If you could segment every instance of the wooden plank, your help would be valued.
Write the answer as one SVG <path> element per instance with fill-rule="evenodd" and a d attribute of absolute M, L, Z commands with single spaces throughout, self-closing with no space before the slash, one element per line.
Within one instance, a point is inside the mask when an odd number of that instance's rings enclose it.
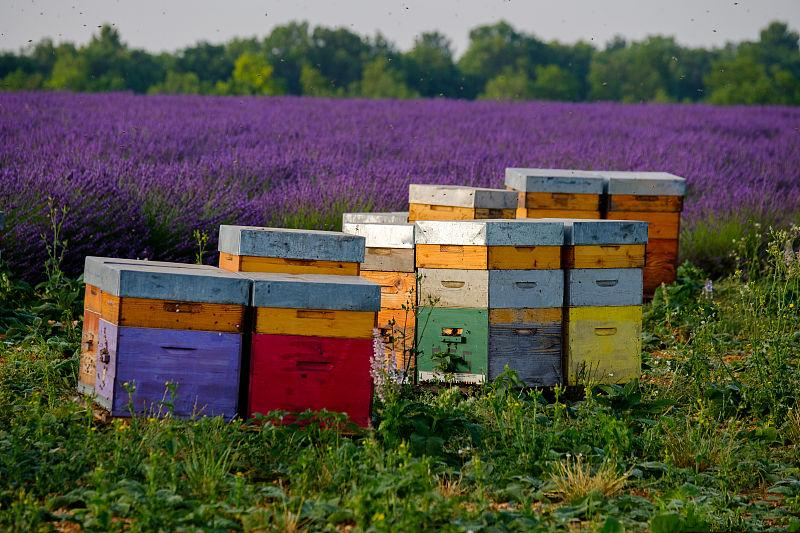
<path fill-rule="evenodd" d="M 405 306 L 409 308 L 414 306 L 416 302 L 416 275 L 412 273 L 371 271 L 364 271 L 359 275 L 363 278 L 380 285 L 380 303 L 381 309 L 401 309 Z"/>
<path fill-rule="evenodd" d="M 342 224 L 363 224 L 367 223 L 388 224 L 403 224 L 408 222 L 408 212 L 364 212 L 360 213 L 343 213 L 342 220 Z"/>
<path fill-rule="evenodd" d="M 686 187 L 685 179 L 681 177 L 665 172 L 619 171 L 603 171 L 598 173 L 607 179 L 607 195 L 639 195 L 684 196 Z"/>
<path fill-rule="evenodd" d="M 340 232 L 299 229 L 244 226 L 220 225 L 218 251 L 236 255 L 336 262 L 362 262 L 365 244 L 365 237 Z"/>
<path fill-rule="evenodd" d="M 306 309 L 276 308 L 263 308 L 259 307 L 256 311 L 255 333 L 344 338 L 372 338 L 376 322 L 376 313 L 368 311 L 353 311 Z"/>
<path fill-rule="evenodd" d="M 97 348 L 99 341 L 99 327 L 100 313 L 86 309 L 84 312 L 79 365 L 79 372 L 78 376 L 79 390 L 85 393 L 93 393 L 96 379 L 96 366 Z"/>
<path fill-rule="evenodd" d="M 651 297 L 661 284 L 672 284 L 676 279 L 676 272 L 678 264 L 679 245 L 679 241 L 675 239 L 671 240 L 666 240 L 656 239 L 648 242 L 646 252 L 646 264 L 643 271 L 643 275 L 644 293 L 647 298 Z"/>
<path fill-rule="evenodd" d="M 97 287 L 86 283 L 85 287 L 84 310 L 99 313 L 101 312 L 101 295 L 102 291 Z"/>
<path fill-rule="evenodd" d="M 564 218 L 587 219 L 600 219 L 601 215 L 600 211 L 584 210 L 577 210 L 565 209 L 561 210 L 555 209 L 526 209 L 521 217 L 518 214 L 518 218 L 531 218 L 535 219 L 542 218 Z"/>
<path fill-rule="evenodd" d="M 298 274 L 254 273 L 249 275 L 253 280 L 253 287 L 250 305 L 254 307 L 308 309 L 323 309 L 353 311 L 368 311 L 377 312 L 380 308 L 380 286 L 359 276 L 339 276 Z"/>
<path fill-rule="evenodd" d="M 564 297 L 564 272 L 555 268 L 548 270 L 488 270 L 489 288 L 489 296 L 488 307 L 492 309 L 501 308 L 551 308 L 563 305 Z"/>
<path fill-rule="evenodd" d="M 629 211 L 609 211 L 607 215 L 607 219 L 627 220 L 636 220 L 648 222 L 648 240 L 659 239 L 678 239 L 680 227 L 680 213 L 635 212 Z"/>
<path fill-rule="evenodd" d="M 476 220 L 483 219 L 516 219 L 516 208 L 502 209 L 496 209 L 476 208 L 474 217 Z"/>
<path fill-rule="evenodd" d="M 368 247 L 365 250 L 365 259 L 361 266 L 361 271 L 384 271 L 407 272 L 414 272 L 415 268 L 415 256 L 414 249 Z"/>
<path fill-rule="evenodd" d="M 487 268 L 491 270 L 530 269 L 559 269 L 561 265 L 561 246 L 488 246 Z"/>
<path fill-rule="evenodd" d="M 141 298 L 118 297 L 104 293 L 102 297 L 102 318 L 112 324 L 128 327 L 159 328 L 167 329 L 237 333 L 244 331 L 244 316 L 245 306 L 238 305 L 172 301 Z"/>
<path fill-rule="evenodd" d="M 568 285 L 568 307 L 626 306 L 641 305 L 643 289 L 642 280 L 642 269 L 620 268 L 618 269 L 573 269 L 567 271 Z"/>
<path fill-rule="evenodd" d="M 562 319 L 562 307 L 556 308 L 523 308 L 489 309 L 489 318 L 490 324 L 502 324 L 525 323 L 561 323 Z"/>
<path fill-rule="evenodd" d="M 352 276 L 357 276 L 359 272 L 359 263 L 310 260 L 278 258 L 247 256 L 236 256 L 221 252 L 219 263 L 221 269 L 238 272 L 253 272 L 299 274 L 341 275 Z"/>
<path fill-rule="evenodd" d="M 570 269 L 589 268 L 642 268 L 645 264 L 645 245 L 610 245 L 582 246 L 565 246 L 565 263 L 564 268 Z"/>
<path fill-rule="evenodd" d="M 678 212 L 682 211 L 683 203 L 683 196 L 634 195 L 617 194 L 619 195 L 609 195 L 609 211 L 661 212 Z"/>
<path fill-rule="evenodd" d="M 99 322 L 96 366 L 95 389 L 95 401 L 113 413 L 115 392 L 115 382 L 117 362 L 117 346 L 119 327 L 101 318 Z M 123 388 L 121 382 L 119 388 Z"/>
<path fill-rule="evenodd" d="M 561 246 L 564 242 L 564 221 L 520 220 L 508 220 L 439 221 L 419 221 L 415 223 L 415 241 L 416 245 L 424 244 L 478 246 Z"/>
<path fill-rule="evenodd" d="M 409 222 L 414 222 L 420 220 L 472 220 L 476 219 L 475 208 L 465 207 L 432 205 L 411 203 L 409 206 Z"/>
<path fill-rule="evenodd" d="M 394 368 L 401 371 L 407 372 L 415 367 L 415 361 L 412 350 L 414 346 L 415 332 L 415 310 L 405 310 L 389 309 L 378 312 L 378 329 L 381 336 L 387 361 L 394 360 Z"/>
<path fill-rule="evenodd" d="M 364 427 L 369 426 L 372 395 L 372 380 L 370 374 L 370 359 L 373 353 L 372 339 L 342 339 L 306 336 L 268 335 L 255 334 L 252 339 L 248 416 L 278 410 L 300 413 L 305 411 L 326 409 L 330 411 L 346 413 L 353 422 Z"/>
<path fill-rule="evenodd" d="M 528 386 L 551 386 L 562 383 L 562 330 L 561 323 L 552 323 L 525 322 L 506 324 L 491 324 L 489 332 L 489 371 L 488 376 L 491 381 L 504 372 L 506 366 L 517 373 L 518 378 Z"/>
<path fill-rule="evenodd" d="M 415 258 L 417 268 L 455 268 L 469 270 L 486 270 L 488 266 L 488 246 L 469 245 L 417 244 Z"/>
<path fill-rule="evenodd" d="M 604 178 L 595 172 L 583 170 L 520 168 L 506 168 L 505 175 L 505 184 L 507 188 L 520 191 L 535 192 L 569 193 L 601 195 L 604 189 Z"/>
<path fill-rule="evenodd" d="M 547 192 L 527 192 L 525 195 L 525 207 L 529 209 L 546 209 L 584 211 L 600 212 L 600 200 L 601 196 L 598 194 L 583 194 L 569 193 Z"/>
<path fill-rule="evenodd" d="M 420 204 L 440 206 L 449 206 L 475 208 L 502 209 L 515 209 L 517 202 L 517 198 L 514 192 L 498 189 L 453 185 L 425 184 L 409 184 L 409 204 Z"/>
<path fill-rule="evenodd" d="M 418 377 L 422 380 L 431 378 L 433 372 L 437 370 L 439 363 L 434 355 L 440 353 L 450 353 L 454 359 L 455 380 L 474 383 L 484 381 L 488 371 L 488 311 L 484 309 L 456 309 L 421 307 L 417 311 L 417 346 L 418 350 L 417 363 Z"/>
<path fill-rule="evenodd" d="M 641 373 L 641 331 L 642 311 L 640 305 L 626 307 L 600 307 L 568 308 L 567 313 L 567 341 L 566 362 L 567 380 L 570 385 L 586 383 L 622 383 L 639 377 Z"/>
<path fill-rule="evenodd" d="M 484 309 L 489 307 L 489 270 L 472 270 L 448 268 L 438 269 L 419 269 L 418 301 L 423 305 L 433 305 L 438 307 L 455 308 L 480 308 Z"/>

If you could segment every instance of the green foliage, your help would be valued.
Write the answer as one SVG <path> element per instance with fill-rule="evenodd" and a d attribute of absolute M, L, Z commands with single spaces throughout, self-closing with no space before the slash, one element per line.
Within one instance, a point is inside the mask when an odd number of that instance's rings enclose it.
<path fill-rule="evenodd" d="M 419 96 L 417 93 L 408 88 L 405 84 L 402 73 L 391 68 L 385 58 L 378 58 L 364 66 L 363 77 L 355 93 L 358 95 L 370 98 L 386 98 L 405 99 Z"/>
<path fill-rule="evenodd" d="M 312 96 L 332 96 L 336 94 L 336 90 L 332 83 L 323 76 L 319 70 L 307 64 L 302 64 L 299 80 L 302 94 Z"/>
<path fill-rule="evenodd" d="M 165 80 L 161 83 L 155 84 L 148 89 L 148 93 L 153 94 L 199 94 L 201 91 L 201 85 L 198 76 L 193 72 L 189 72 L 181 73 L 172 71 L 168 71 Z"/>
<path fill-rule="evenodd" d="M 537 66 L 535 70 L 536 76 L 531 93 L 535 99 L 549 100 L 575 101 L 579 99 L 580 87 L 579 82 L 574 76 L 564 69 L 556 65 L 549 65 L 545 66 Z"/>
<path fill-rule="evenodd" d="M 531 98 L 534 93 L 534 85 L 525 73 L 521 71 L 505 70 L 504 72 L 489 80 L 486 84 L 484 92 L 479 98 L 483 99 L 498 100 L 526 100 Z"/>
<path fill-rule="evenodd" d="M 277 83 L 272 77 L 273 68 L 263 56 L 248 52 L 244 52 L 235 61 L 231 80 L 227 82 L 218 82 L 216 90 L 219 94 L 236 95 L 272 95 L 279 94 L 279 88 Z"/>

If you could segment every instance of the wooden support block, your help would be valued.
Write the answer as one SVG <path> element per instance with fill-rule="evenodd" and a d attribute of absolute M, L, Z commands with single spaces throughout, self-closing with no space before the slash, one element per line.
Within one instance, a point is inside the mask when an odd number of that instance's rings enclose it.
<path fill-rule="evenodd" d="M 361 266 L 361 271 L 383 271 L 406 272 L 414 272 L 415 268 L 415 254 L 414 249 L 394 248 L 385 248 L 367 247 L 365 250 L 365 259 Z"/>
<path fill-rule="evenodd" d="M 230 333 L 241 333 L 244 329 L 244 305 L 218 304 L 161 300 L 142 298 L 119 297 L 103 292 L 101 318 L 117 326 L 200 331 L 212 331 Z"/>
<path fill-rule="evenodd" d="M 416 268 L 443 268 L 473 270 L 559 269 L 561 264 L 561 251 L 560 246 L 488 246 L 466 245 L 426 244 L 418 244 L 416 251 Z"/>
<path fill-rule="evenodd" d="M 500 209 L 479 208 L 452 206 L 446 206 L 422 204 L 410 204 L 409 209 L 409 222 L 432 220 L 434 221 L 463 220 L 496 219 L 512 219 L 516 218 L 516 208 Z"/>
<path fill-rule="evenodd" d="M 657 212 L 678 212 L 682 211 L 683 203 L 683 196 L 628 195 L 618 194 L 609 196 L 609 211 Z"/>
<path fill-rule="evenodd" d="M 641 373 L 641 333 L 642 311 L 640 306 L 628 306 L 626 307 L 592 307 L 570 308 L 566 310 L 567 323 L 565 327 L 567 332 L 566 361 L 567 382 L 571 385 L 590 383 L 623 383 L 639 377 Z"/>
<path fill-rule="evenodd" d="M 416 303 L 416 277 L 415 273 L 365 271 L 359 275 L 363 278 L 378 284 L 380 287 L 381 309 L 401 309 L 405 306 L 411 309 Z"/>
<path fill-rule="evenodd" d="M 600 212 L 600 194 L 583 194 L 569 193 L 547 192 L 527 192 L 525 195 L 525 207 L 530 210 L 532 209 L 555 210 Z"/>
<path fill-rule="evenodd" d="M 623 211 L 609 211 L 607 214 L 607 219 L 622 220 L 634 220 L 643 221 L 648 223 L 648 240 L 657 239 L 678 239 L 680 227 L 680 213 L 641 212 Z"/>
<path fill-rule="evenodd" d="M 346 413 L 353 422 L 363 427 L 369 426 L 372 395 L 372 380 L 370 374 L 370 359 L 373 354 L 373 344 L 371 339 L 348 339 L 307 336 L 271 335 L 255 334 L 252 339 L 248 410 L 248 416 L 278 410 L 301 413 L 307 410 L 326 410 Z"/>
<path fill-rule="evenodd" d="M 288 335 L 345 338 L 361 339 L 373 337 L 373 330 L 376 325 L 376 311 L 351 311 L 320 309 L 274 308 L 258 307 L 256 311 L 255 333 L 279 335 Z"/>
<path fill-rule="evenodd" d="M 102 291 L 97 287 L 86 283 L 85 287 L 84 310 L 87 311 L 91 311 L 95 313 L 101 313 L 101 295 Z"/>
<path fill-rule="evenodd" d="M 591 245 L 569 246 L 565 247 L 565 255 L 564 268 L 569 269 L 596 268 L 643 268 L 645 264 L 645 244 L 625 245 L 606 244 L 604 245 Z"/>
<path fill-rule="evenodd" d="M 389 309 L 378 312 L 378 329 L 381 336 L 387 361 L 393 360 L 395 369 L 406 372 L 412 370 L 415 366 L 415 361 L 412 350 L 414 346 L 415 334 L 415 310 L 405 310 Z"/>
<path fill-rule="evenodd" d="M 200 331 L 188 331 L 146 328 L 119 327 L 100 318 L 95 400 L 110 411 L 112 416 L 129 416 L 131 404 L 134 414 L 151 416 L 166 415 L 169 409 L 166 403 L 171 403 L 174 416 L 189 417 L 197 415 L 223 416 L 229 419 L 237 415 L 242 344 L 242 336 L 238 334 Z M 175 384 L 175 394 L 172 399 L 167 392 L 167 383 Z"/>
<path fill-rule="evenodd" d="M 646 264 L 643 271 L 644 281 L 644 293 L 647 298 L 652 297 L 655 292 L 662 283 L 667 284 L 673 283 L 676 279 L 676 272 L 678 264 L 679 242 L 675 239 L 667 240 L 655 239 L 648 242 L 646 252 Z"/>
<path fill-rule="evenodd" d="M 241 256 L 220 252 L 219 268 L 230 272 L 253 272 L 276 273 L 357 276 L 359 272 L 359 263 L 279 258 L 248 256 Z"/>
<path fill-rule="evenodd" d="M 572 307 L 627 306 L 640 306 L 642 302 L 643 287 L 642 280 L 642 270 L 631 268 L 616 268 L 612 269 L 591 268 L 587 269 L 573 269 L 567 271 L 567 306 Z"/>
<path fill-rule="evenodd" d="M 449 358 L 451 365 L 447 370 L 454 375 L 456 381 L 466 383 L 482 383 L 486 380 L 488 369 L 488 342 L 489 328 L 488 311 L 484 309 L 463 309 L 420 307 L 417 311 L 417 327 L 416 331 L 418 355 L 417 360 L 417 374 L 419 381 L 436 381 L 442 379 L 441 367 L 442 357 Z"/>
<path fill-rule="evenodd" d="M 585 219 L 601 219 L 601 211 L 562 209 L 564 210 L 535 208 L 533 209 L 518 209 L 518 218 L 529 218 L 533 219 L 550 218 L 562 218 Z"/>
<path fill-rule="evenodd" d="M 99 327 L 100 313 L 86 309 L 84 312 L 79 365 L 78 384 L 78 390 L 85 394 L 93 394 L 96 377 L 96 366 L 97 348 L 99 340 Z"/>

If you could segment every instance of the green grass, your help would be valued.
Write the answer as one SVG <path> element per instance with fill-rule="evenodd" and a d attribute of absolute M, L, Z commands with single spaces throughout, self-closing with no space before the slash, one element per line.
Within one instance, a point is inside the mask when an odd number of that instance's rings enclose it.
<path fill-rule="evenodd" d="M 254 421 L 147 419 L 101 421 L 75 397 L 81 302 L 78 283 L 57 277 L 35 288 L 0 275 L 0 330 L 5 331 L 0 350 L 0 529 L 26 531 L 79 528 L 89 531 L 222 530 L 361 530 L 544 531 L 581 529 L 611 531 L 783 530 L 800 527 L 800 369 L 800 258 L 788 260 L 786 241 L 798 248 L 797 233 L 775 232 L 735 276 L 717 281 L 711 295 L 703 291 L 707 275 L 688 264 L 680 268 L 678 283 L 662 290 L 644 312 L 644 378 L 624 386 L 601 386 L 579 390 L 521 390 L 511 375 L 476 389 L 387 387 L 375 406 L 375 429 L 346 437 L 313 422 L 304 427 L 275 425 L 269 417 Z"/>

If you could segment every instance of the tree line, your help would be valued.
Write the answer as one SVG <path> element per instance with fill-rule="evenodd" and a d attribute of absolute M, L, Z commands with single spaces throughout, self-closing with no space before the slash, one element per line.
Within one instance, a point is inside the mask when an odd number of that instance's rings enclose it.
<path fill-rule="evenodd" d="M 201 42 L 172 53 L 155 54 L 126 46 L 116 28 L 106 24 L 83 46 L 44 39 L 19 51 L 0 53 L 0 89 L 9 90 L 129 91 L 154 94 L 295 95 L 389 98 L 440 97 L 470 99 L 517 100 L 707 102 L 718 104 L 800 104 L 800 35 L 781 22 L 773 22 L 760 32 L 759 41 L 731 43 L 721 48 L 706 49 L 681 46 L 672 37 L 654 36 L 632 43 L 618 36 L 601 49 L 585 42 L 570 44 L 543 41 L 504 22 L 476 27 L 470 31 L 468 48 L 456 59 L 449 39 L 439 32 L 421 33 L 408 51 L 401 51 L 382 36 L 363 37 L 344 28 L 312 27 L 307 22 L 294 22 L 275 27 L 265 38 L 237 38 L 220 45 Z"/>

